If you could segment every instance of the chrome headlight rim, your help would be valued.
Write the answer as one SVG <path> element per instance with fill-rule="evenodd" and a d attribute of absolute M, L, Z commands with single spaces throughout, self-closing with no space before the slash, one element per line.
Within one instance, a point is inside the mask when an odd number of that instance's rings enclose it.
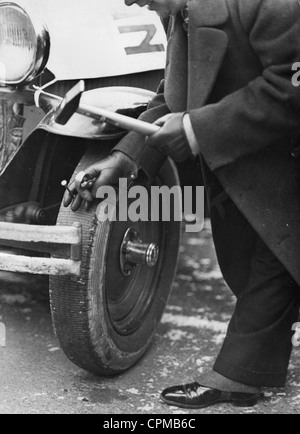
<path fill-rule="evenodd" d="M 19 3 L 15 2 L 0 1 L 0 9 L 3 7 L 10 7 L 26 15 L 30 22 L 34 31 L 36 40 L 35 39 L 36 47 L 34 57 L 30 66 L 20 79 L 15 80 L 13 79 L 0 80 L 0 86 L 6 86 L 17 87 L 24 86 L 29 84 L 44 71 L 48 62 L 50 54 L 50 34 L 44 22 L 32 11 L 26 6 L 25 7 Z"/>

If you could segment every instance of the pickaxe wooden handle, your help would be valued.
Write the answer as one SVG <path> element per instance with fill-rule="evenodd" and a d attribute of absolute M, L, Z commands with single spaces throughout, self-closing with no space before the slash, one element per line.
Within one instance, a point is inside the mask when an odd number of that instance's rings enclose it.
<path fill-rule="evenodd" d="M 61 125 L 65 125 L 73 115 L 76 112 L 97 118 L 100 118 L 102 122 L 108 121 L 113 124 L 129 131 L 135 131 L 144 135 L 149 136 L 157 132 L 161 128 L 156 125 L 152 124 L 104 109 L 80 103 L 82 94 L 85 90 L 85 85 L 83 80 L 78 83 L 66 94 L 65 98 L 61 99 L 61 102 L 55 113 L 55 121 Z"/>

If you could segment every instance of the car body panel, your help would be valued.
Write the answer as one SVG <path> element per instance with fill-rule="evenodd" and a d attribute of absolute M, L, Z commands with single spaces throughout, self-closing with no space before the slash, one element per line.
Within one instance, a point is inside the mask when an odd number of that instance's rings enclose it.
<path fill-rule="evenodd" d="M 88 0 L 84 2 L 80 0 L 20 0 L 15 2 L 23 7 L 28 14 L 40 19 L 44 22 L 50 33 L 51 45 L 48 67 L 57 80 L 66 80 L 87 79 L 117 76 L 153 70 L 165 69 L 166 39 L 164 30 L 159 18 L 155 13 L 135 5 L 129 8 L 125 5 L 123 0 Z"/>

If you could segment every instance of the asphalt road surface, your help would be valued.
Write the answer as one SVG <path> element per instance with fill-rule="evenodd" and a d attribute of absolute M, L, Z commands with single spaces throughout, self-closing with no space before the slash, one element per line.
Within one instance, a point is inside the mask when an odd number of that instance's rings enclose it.
<path fill-rule="evenodd" d="M 6 347 L 0 347 L 0 414 L 7 414 L 163 414 L 199 414 L 199 411 L 187 411 L 165 405 L 159 401 L 159 392 L 170 385 L 189 382 L 199 373 L 211 365 L 221 346 L 235 301 L 223 280 L 215 259 L 209 226 L 200 235 L 184 236 L 178 272 L 169 304 L 151 347 L 141 362 L 121 376 L 110 378 L 97 377 L 78 368 L 68 361 L 60 349 L 53 333 L 49 308 L 46 279 L 36 278 L 12 280 L 9 275 L 2 276 L 0 287 L 0 321 L 6 325 Z M 219 405 L 200 412 L 206 414 L 255 414 L 300 413 L 300 346 L 294 350 L 291 362 L 287 388 L 283 390 L 265 390 L 265 400 L 254 408 L 238 409 L 230 405 Z"/>

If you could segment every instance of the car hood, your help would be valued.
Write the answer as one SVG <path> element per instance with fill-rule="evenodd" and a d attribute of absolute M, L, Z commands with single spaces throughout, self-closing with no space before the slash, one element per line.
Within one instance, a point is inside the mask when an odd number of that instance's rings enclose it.
<path fill-rule="evenodd" d="M 49 30 L 51 41 L 51 48 L 49 61 L 47 67 L 55 76 L 59 80 L 69 80 L 108 77 L 161 69 L 165 68 L 165 61 L 166 39 L 163 27 L 158 16 L 154 13 L 135 5 L 131 7 L 124 6 L 124 0 L 22 0 L 14 2 L 22 6 L 29 13 L 40 17 Z"/>

